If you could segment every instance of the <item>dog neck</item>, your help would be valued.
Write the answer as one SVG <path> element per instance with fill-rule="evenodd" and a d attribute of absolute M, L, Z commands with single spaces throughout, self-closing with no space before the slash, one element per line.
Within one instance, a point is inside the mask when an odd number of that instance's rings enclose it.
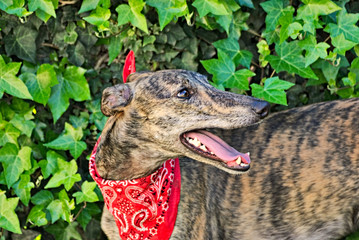
<path fill-rule="evenodd" d="M 138 129 L 138 118 L 135 122 L 132 115 L 128 122 L 123 113 L 116 116 L 111 116 L 108 120 L 104 129 L 101 135 L 101 139 L 99 143 L 96 155 L 96 164 L 98 172 L 102 178 L 105 178 L 111 180 L 127 180 L 139 178 L 150 175 L 158 169 L 169 158 L 164 156 L 169 155 L 156 147 L 157 144 L 150 139 L 141 134 L 140 129 Z"/>

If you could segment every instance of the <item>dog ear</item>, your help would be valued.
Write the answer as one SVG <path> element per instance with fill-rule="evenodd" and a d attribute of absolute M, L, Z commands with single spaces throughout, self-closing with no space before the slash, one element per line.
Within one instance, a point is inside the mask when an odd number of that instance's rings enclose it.
<path fill-rule="evenodd" d="M 132 94 L 131 88 L 127 85 L 129 84 L 119 84 L 114 86 L 106 88 L 103 92 L 102 96 L 101 105 L 101 110 L 103 114 L 107 116 L 111 116 L 119 112 L 123 111 L 123 108 L 129 104 L 131 102 L 133 93 Z"/>

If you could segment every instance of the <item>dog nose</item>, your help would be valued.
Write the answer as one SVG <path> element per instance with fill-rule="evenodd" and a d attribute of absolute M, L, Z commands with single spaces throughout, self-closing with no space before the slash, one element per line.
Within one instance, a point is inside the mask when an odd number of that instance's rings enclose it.
<path fill-rule="evenodd" d="M 270 106 L 270 104 L 268 102 L 264 101 L 256 101 L 252 106 L 252 110 L 257 114 L 258 114 L 260 118 L 263 118 L 267 116 L 269 112 Z"/>

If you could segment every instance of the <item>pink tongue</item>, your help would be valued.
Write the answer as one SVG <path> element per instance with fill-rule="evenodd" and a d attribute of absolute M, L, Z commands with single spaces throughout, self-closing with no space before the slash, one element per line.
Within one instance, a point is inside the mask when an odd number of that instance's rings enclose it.
<path fill-rule="evenodd" d="M 210 152 L 212 152 L 218 157 L 222 160 L 226 162 L 235 160 L 239 157 L 241 157 L 243 163 L 249 164 L 250 163 L 250 159 L 248 155 L 238 152 L 237 150 L 230 146 L 225 142 L 217 136 L 207 131 L 201 130 L 199 130 L 195 132 L 189 132 L 185 134 L 185 137 L 196 138 L 203 144 L 205 145 Z"/>

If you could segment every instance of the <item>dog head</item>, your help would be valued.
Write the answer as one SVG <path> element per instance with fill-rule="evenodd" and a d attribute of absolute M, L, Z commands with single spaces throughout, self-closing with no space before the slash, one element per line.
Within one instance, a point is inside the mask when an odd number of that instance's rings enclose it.
<path fill-rule="evenodd" d="M 162 164 L 166 159 L 182 156 L 186 156 L 205 163 L 213 165 L 230 173 L 241 173 L 249 169 L 250 160 L 248 154 L 243 154 L 233 148 L 218 137 L 206 130 L 213 128 L 230 129 L 243 127 L 256 123 L 268 114 L 269 103 L 247 96 L 222 91 L 215 88 L 207 81 L 206 77 L 198 73 L 182 70 L 165 70 L 156 72 L 133 73 L 129 77 L 126 84 L 115 85 L 104 90 L 101 105 L 102 112 L 110 118 L 107 124 L 118 127 L 105 127 L 106 135 L 112 131 L 117 131 L 118 141 L 126 138 L 130 148 L 136 146 L 130 154 L 134 157 L 146 152 L 148 156 L 156 156 Z M 130 151 L 130 149 L 123 149 L 123 151 Z M 120 121 L 122 124 L 113 124 Z"/>

